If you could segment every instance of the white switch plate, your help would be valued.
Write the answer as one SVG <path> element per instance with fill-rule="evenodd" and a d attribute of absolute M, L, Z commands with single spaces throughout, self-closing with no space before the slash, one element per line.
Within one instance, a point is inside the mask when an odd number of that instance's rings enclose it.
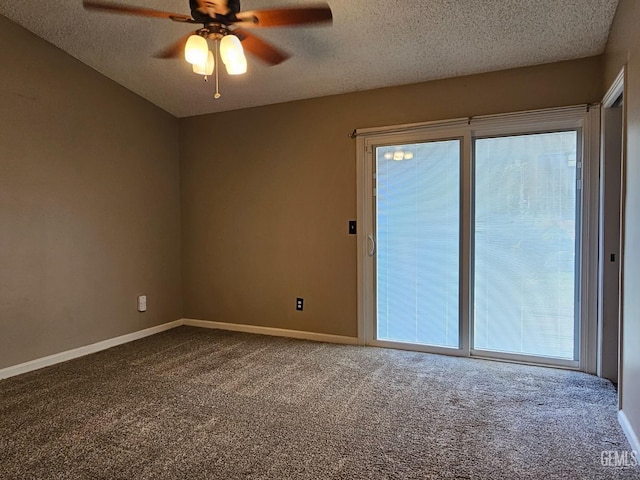
<path fill-rule="evenodd" d="M 138 296 L 138 311 L 141 312 L 145 312 L 147 309 L 147 299 L 146 295 L 140 295 L 142 296 Z"/>

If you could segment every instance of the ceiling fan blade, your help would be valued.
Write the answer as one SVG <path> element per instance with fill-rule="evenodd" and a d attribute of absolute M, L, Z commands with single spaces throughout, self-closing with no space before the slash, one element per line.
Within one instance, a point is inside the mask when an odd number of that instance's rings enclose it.
<path fill-rule="evenodd" d="M 332 12 L 328 4 L 311 7 L 299 7 L 246 11 L 237 13 L 236 16 L 242 23 L 242 27 L 246 28 L 288 26 L 328 22 L 332 22 Z"/>
<path fill-rule="evenodd" d="M 264 62 L 270 65 L 276 65 L 281 63 L 290 57 L 288 53 L 276 47 L 262 39 L 240 28 L 237 28 L 232 31 L 241 41 L 244 49 Z"/>
<path fill-rule="evenodd" d="M 192 23 L 193 20 L 190 16 L 181 14 L 161 11 L 150 9 L 135 7 L 119 4 L 107 2 L 99 2 L 87 0 L 83 0 L 83 5 L 85 9 L 90 10 L 106 11 L 111 13 L 131 15 L 160 18 L 164 18 L 180 22 L 185 22 Z"/>
<path fill-rule="evenodd" d="M 184 54 L 184 49 L 189 37 L 196 32 L 192 32 L 184 36 L 174 43 L 166 48 L 154 54 L 154 58 L 165 59 L 181 58 Z"/>

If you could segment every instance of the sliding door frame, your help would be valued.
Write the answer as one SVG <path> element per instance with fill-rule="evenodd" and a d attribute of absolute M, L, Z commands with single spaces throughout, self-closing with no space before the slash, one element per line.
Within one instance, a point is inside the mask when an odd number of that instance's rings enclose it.
<path fill-rule="evenodd" d="M 357 130 L 357 220 L 359 225 L 357 249 L 358 289 L 358 340 L 360 344 L 463 356 L 474 356 L 532 364 L 550 365 L 580 370 L 591 373 L 596 373 L 597 343 L 598 196 L 599 106 L 580 105 L 560 108 L 402 125 Z M 541 357 L 503 355 L 493 352 L 475 351 L 471 349 L 472 296 L 473 288 L 472 264 L 473 246 L 473 186 L 472 151 L 474 138 L 561 130 L 576 129 L 581 131 L 582 171 L 580 198 L 582 213 L 580 228 L 580 250 L 577 254 L 580 274 L 576 292 L 579 307 L 579 361 L 551 361 Z M 376 275 L 375 256 L 368 255 L 375 242 L 375 217 L 373 193 L 375 186 L 375 146 L 422 142 L 453 138 L 461 139 L 462 153 L 460 187 L 460 288 L 459 293 L 460 349 L 380 341 L 375 338 L 376 307 L 375 288 Z"/>
<path fill-rule="evenodd" d="M 468 228 L 471 202 L 467 186 L 470 182 L 470 166 L 468 162 L 471 145 L 471 137 L 468 130 L 446 125 L 441 127 L 435 126 L 427 131 L 420 130 L 377 135 L 368 137 L 364 142 L 365 155 L 364 176 L 369 183 L 367 204 L 367 222 L 358 224 L 364 225 L 368 233 L 364 241 L 368 260 L 364 260 L 370 293 L 367 311 L 371 312 L 363 326 L 363 340 L 359 335 L 360 343 L 368 345 L 462 356 L 469 356 L 469 321 L 465 316 L 469 310 L 469 270 L 464 268 L 462 252 L 469 252 L 469 234 L 463 229 Z M 458 316 L 459 347 L 450 347 L 415 344 L 385 340 L 378 340 L 375 335 L 376 327 L 376 292 L 375 285 L 377 267 L 376 263 L 377 255 L 377 238 L 373 238 L 377 230 L 374 193 L 376 179 L 375 162 L 376 147 L 443 141 L 447 140 L 460 140 L 459 166 L 460 170 L 459 189 L 460 198 L 459 247 L 459 268 L 458 277 L 459 281 Z M 368 255 L 372 250 L 376 250 L 374 255 Z"/>

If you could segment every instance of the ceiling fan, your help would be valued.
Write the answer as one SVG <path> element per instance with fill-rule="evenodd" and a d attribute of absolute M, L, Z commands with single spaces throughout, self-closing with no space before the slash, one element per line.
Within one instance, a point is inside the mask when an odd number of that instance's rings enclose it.
<path fill-rule="evenodd" d="M 202 27 L 186 35 L 170 46 L 156 53 L 155 58 L 179 58 L 184 51 L 185 59 L 193 65 L 193 72 L 206 76 L 216 73 L 216 93 L 213 98 L 220 98 L 218 87 L 219 57 L 221 57 L 229 75 L 245 74 L 247 68 L 245 50 L 268 65 L 277 65 L 289 58 L 289 54 L 248 31 L 255 28 L 291 26 L 332 22 L 332 12 L 327 3 L 305 7 L 292 7 L 245 11 L 240 11 L 240 0 L 189 0 L 191 16 L 188 15 L 101 1 L 83 0 L 84 9 L 111 13 L 168 19 L 177 22 L 192 24 L 202 24 Z M 213 40 L 215 48 L 215 55 L 209 48 L 207 40 Z"/>

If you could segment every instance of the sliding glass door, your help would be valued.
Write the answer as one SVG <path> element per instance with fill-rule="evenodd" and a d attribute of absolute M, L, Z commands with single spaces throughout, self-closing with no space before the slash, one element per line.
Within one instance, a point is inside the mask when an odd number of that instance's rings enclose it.
<path fill-rule="evenodd" d="M 360 237 L 359 288 L 360 330 L 362 343 L 465 356 L 477 356 L 594 370 L 596 324 L 592 318 L 597 309 L 595 283 L 589 274 L 594 271 L 593 257 L 597 250 L 596 223 L 582 221 L 594 212 L 593 185 L 597 185 L 597 172 L 592 161 L 587 172 L 584 167 L 585 150 L 596 151 L 595 143 L 585 141 L 587 133 L 592 132 L 598 115 L 572 108 L 554 111 L 532 112 L 495 118 L 452 121 L 367 136 L 360 141 L 360 218 L 364 227 Z"/>
<path fill-rule="evenodd" d="M 459 347 L 459 304 L 460 176 L 461 140 L 455 139 L 376 147 L 376 201 L 377 252 L 376 263 L 377 309 L 376 336 L 379 340 L 446 347 Z"/>
<path fill-rule="evenodd" d="M 580 225 L 578 138 L 578 131 L 558 132 L 476 139 L 474 143 L 475 187 L 474 249 L 473 253 L 474 285 L 473 349 L 505 354 L 576 360 L 578 353 L 578 320 L 576 289 L 578 265 L 576 234 Z"/>

